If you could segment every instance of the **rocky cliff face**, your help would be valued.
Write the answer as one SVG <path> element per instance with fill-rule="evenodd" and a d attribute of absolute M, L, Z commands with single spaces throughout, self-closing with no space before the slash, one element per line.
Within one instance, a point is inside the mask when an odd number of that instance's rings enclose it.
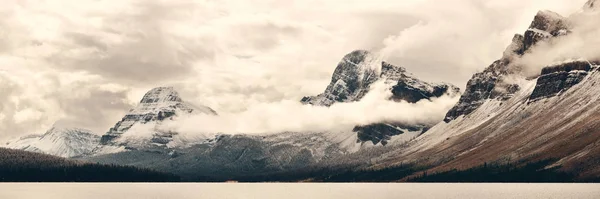
<path fill-rule="evenodd" d="M 380 144 L 386 146 L 392 137 L 410 132 L 418 132 L 419 134 L 424 132 L 431 126 L 425 125 L 408 125 L 398 124 L 380 123 L 361 126 L 357 126 L 352 130 L 357 133 L 358 142 L 364 142 L 371 141 L 375 145 Z"/>
<path fill-rule="evenodd" d="M 444 121 L 448 122 L 462 115 L 466 115 L 478 108 L 488 99 L 497 99 L 501 100 L 509 98 L 520 89 L 519 85 L 508 83 L 509 82 L 504 80 L 510 75 L 510 71 L 508 69 L 509 60 L 498 60 L 481 73 L 476 73 L 468 82 L 466 88 L 457 105 L 452 108 L 446 115 Z"/>
<path fill-rule="evenodd" d="M 331 82 L 323 93 L 316 96 L 305 97 L 301 100 L 303 103 L 321 106 L 330 106 L 334 103 L 339 102 L 351 102 L 360 100 L 367 92 L 372 83 L 379 79 L 377 68 L 373 66 L 372 62 L 377 62 L 376 58 L 371 55 L 368 51 L 360 50 L 356 50 L 344 56 L 334 71 Z"/>
<path fill-rule="evenodd" d="M 99 144 L 100 136 L 94 134 L 89 130 L 74 128 L 59 128 L 53 127 L 42 135 L 31 135 L 19 138 L 19 139 L 8 142 L 4 147 L 15 149 L 19 149 L 27 151 L 43 153 L 68 158 L 82 156 L 91 154 L 94 148 Z"/>
<path fill-rule="evenodd" d="M 554 12 L 550 11 L 539 11 L 535 17 L 529 28 L 524 35 L 524 46 L 523 53 L 532 46 L 539 42 L 539 41 L 554 37 L 568 34 L 570 30 L 568 19 Z"/>
<path fill-rule="evenodd" d="M 335 103 L 340 102 L 352 102 L 361 100 L 369 90 L 371 85 L 378 80 L 384 80 L 387 84 L 391 85 L 390 89 L 393 94 L 392 99 L 399 101 L 403 100 L 412 103 L 416 102 L 423 99 L 428 99 L 441 96 L 445 94 L 456 94 L 460 92 L 458 88 L 449 84 L 435 84 L 422 81 L 414 77 L 403 68 L 398 66 L 395 66 L 380 60 L 373 54 L 367 51 L 361 50 L 356 50 L 344 56 L 344 57 L 337 66 L 332 77 L 331 83 L 327 87 L 323 93 L 316 96 L 309 96 L 305 97 L 300 101 L 304 103 L 321 106 L 330 106 Z"/>
<path fill-rule="evenodd" d="M 514 74 L 519 73 L 519 66 L 512 65 L 513 61 L 529 51 L 528 50 L 533 46 L 539 42 L 547 40 L 551 38 L 568 34 L 570 32 L 568 20 L 556 13 L 549 11 L 540 11 L 536 15 L 529 28 L 523 36 L 519 35 L 515 35 L 511 43 L 505 51 L 502 58 L 496 61 L 482 72 L 474 75 L 468 82 L 465 91 L 461 97 L 458 104 L 449 111 L 443 121 L 449 122 L 463 115 L 467 115 L 477 109 L 488 99 L 505 100 L 513 96 L 520 88 L 518 84 L 511 83 L 511 81 L 506 81 Z"/>
<path fill-rule="evenodd" d="M 121 121 L 117 122 L 101 139 L 101 144 L 109 144 L 126 132 L 136 124 L 144 124 L 150 122 L 158 122 L 169 119 L 179 114 L 193 114 L 198 113 L 216 115 L 215 111 L 208 107 L 204 106 L 197 107 L 183 101 L 177 92 L 171 87 L 159 87 L 151 90 L 146 93 L 138 105 L 126 114 Z M 156 132 L 151 141 L 158 144 L 165 144 L 171 141 L 174 133 L 168 132 Z"/>
<path fill-rule="evenodd" d="M 367 51 L 361 50 L 356 50 L 344 56 L 334 71 L 331 82 L 327 87 L 323 93 L 316 96 L 305 97 L 300 101 L 305 104 L 309 104 L 319 106 L 330 106 L 336 103 L 350 102 L 359 101 L 370 90 L 370 86 L 375 82 L 381 80 L 386 82 L 392 95 L 391 100 L 413 103 L 423 100 L 427 100 L 444 95 L 449 95 L 454 96 L 459 94 L 460 90 L 453 85 L 440 83 L 430 83 L 422 81 L 414 77 L 402 67 L 392 65 L 382 61 L 373 54 Z M 385 145 L 393 136 L 415 131 L 422 132 L 428 128 L 428 125 L 422 124 L 405 125 L 403 124 L 391 124 L 376 124 L 361 126 L 357 126 L 354 130 L 358 136 L 357 142 L 365 142 L 370 141 L 374 144 L 380 144 Z"/>
<path fill-rule="evenodd" d="M 543 69 L 540 76 L 537 80 L 535 88 L 531 95 L 529 99 L 532 100 L 536 100 L 540 99 L 554 96 L 558 94 L 563 91 L 565 91 L 582 81 L 588 74 L 591 69 L 591 63 L 586 61 L 572 61 L 553 66 L 550 66 Z"/>

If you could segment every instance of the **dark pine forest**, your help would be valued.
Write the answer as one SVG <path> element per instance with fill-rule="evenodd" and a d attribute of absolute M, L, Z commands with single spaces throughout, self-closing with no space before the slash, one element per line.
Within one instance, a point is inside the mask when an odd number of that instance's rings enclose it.
<path fill-rule="evenodd" d="M 108 165 L 89 163 L 72 160 L 49 155 L 19 150 L 0 148 L 0 182 L 175 182 L 181 179 L 176 175 L 128 166 Z"/>

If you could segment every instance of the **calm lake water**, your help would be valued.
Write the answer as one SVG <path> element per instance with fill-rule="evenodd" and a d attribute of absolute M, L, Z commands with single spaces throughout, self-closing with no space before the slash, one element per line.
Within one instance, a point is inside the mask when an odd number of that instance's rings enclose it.
<path fill-rule="evenodd" d="M 361 198 L 373 199 L 402 198 L 488 198 L 580 198 L 600 199 L 600 184 L 473 184 L 469 183 L 457 184 L 447 184 L 443 183 L 437 184 L 393 184 L 389 183 L 371 184 L 354 183 L 346 184 L 313 183 L 297 184 L 290 183 L 284 184 L 275 183 L 235 184 L 177 184 L 113 183 L 90 184 L 68 183 L 33 183 L 11 184 L 0 184 L 0 199 L 18 199 L 22 198 L 49 199 L 82 198 L 99 199 L 142 198 L 147 199 L 194 198 L 229 198 L 233 199 L 252 198 L 258 198 L 262 199 L 269 198 L 279 199 L 308 198 L 342 198 L 346 199 Z"/>

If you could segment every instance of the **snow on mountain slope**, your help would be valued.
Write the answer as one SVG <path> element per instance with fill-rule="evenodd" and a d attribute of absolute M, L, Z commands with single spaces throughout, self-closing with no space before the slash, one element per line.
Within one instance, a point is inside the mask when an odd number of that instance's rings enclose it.
<path fill-rule="evenodd" d="M 53 127 L 44 134 L 42 135 L 33 135 L 25 136 L 9 142 L 5 146 L 6 148 L 19 149 L 33 152 L 37 152 L 69 158 L 87 155 L 91 154 L 94 148 L 99 144 L 100 136 L 94 134 L 89 130 L 73 128 L 57 128 Z"/>
<path fill-rule="evenodd" d="M 546 160 L 555 160 L 554 166 L 561 166 L 562 170 L 578 174 L 578 178 L 595 177 L 600 176 L 600 134 L 600 113 L 600 105 L 596 102 L 600 101 L 600 73 L 599 68 L 600 60 L 588 60 L 584 58 L 571 59 L 545 67 L 533 78 L 524 76 L 519 66 L 510 64 L 529 52 L 527 46 L 534 46 L 539 42 L 550 42 L 564 34 L 551 34 L 561 32 L 571 34 L 571 30 L 565 30 L 563 26 L 555 24 L 571 24 L 569 19 L 545 12 L 539 12 L 531 26 L 549 32 L 551 36 L 540 39 L 521 40 L 517 35 L 502 58 L 480 73 L 474 75 L 467 85 L 467 89 L 456 106 L 448 112 L 445 122 L 440 123 L 404 147 L 384 154 L 382 160 L 374 167 L 387 167 L 405 162 L 414 162 L 431 167 L 428 172 L 437 172 L 455 169 L 467 169 L 487 163 L 513 163 Z M 527 45 L 521 45 L 529 42 L 534 42 Z"/>
<path fill-rule="evenodd" d="M 132 109 L 113 127 L 102 137 L 101 142 L 104 145 L 126 145 L 139 147 L 146 145 L 165 145 L 173 141 L 176 133 L 172 132 L 159 132 L 154 129 L 157 123 L 171 118 L 178 115 L 189 114 L 205 114 L 216 115 L 217 113 L 209 107 L 203 106 L 195 106 L 183 101 L 175 90 L 171 87 L 158 87 L 147 92 L 136 107 Z M 185 142 L 185 140 L 175 139 L 176 141 Z M 138 133 L 142 137 L 136 137 Z M 151 136 L 147 140 L 145 136 Z"/>
<path fill-rule="evenodd" d="M 531 99 L 532 95 L 540 86 L 544 87 L 539 78 L 534 80 L 524 80 L 519 84 L 523 89 L 516 93 L 512 98 L 505 101 L 493 100 L 488 100 L 481 106 L 470 114 L 458 118 L 448 123 L 440 123 L 415 140 L 411 145 L 390 159 L 393 163 L 401 160 L 412 161 L 420 160 L 432 165 L 439 165 L 433 171 L 442 171 L 456 168 L 464 169 L 480 165 L 486 162 L 502 162 L 531 161 L 547 159 L 554 159 L 566 170 L 579 172 L 583 175 L 589 175 L 596 176 L 600 175 L 600 168 L 594 162 L 600 161 L 600 123 L 597 122 L 600 117 L 600 107 L 597 102 L 600 98 L 600 72 L 595 65 L 579 83 L 558 92 L 553 91 L 543 98 Z M 581 73 L 586 72 L 579 70 L 574 73 Z"/>
<path fill-rule="evenodd" d="M 487 100 L 505 100 L 511 98 L 514 93 L 521 89 L 518 84 L 513 84 L 513 79 L 521 73 L 519 66 L 515 66 L 513 63 L 522 56 L 530 51 L 531 47 L 542 41 L 546 41 L 552 38 L 562 36 L 570 32 L 567 19 L 554 12 L 548 11 L 540 11 L 534 18 L 529 28 L 524 34 L 524 36 L 516 35 L 500 59 L 494 62 L 482 72 L 474 74 L 472 78 L 468 81 L 465 92 L 461 97 L 458 104 L 448 112 L 444 121 L 449 122 L 463 115 L 467 115 L 481 106 Z"/>

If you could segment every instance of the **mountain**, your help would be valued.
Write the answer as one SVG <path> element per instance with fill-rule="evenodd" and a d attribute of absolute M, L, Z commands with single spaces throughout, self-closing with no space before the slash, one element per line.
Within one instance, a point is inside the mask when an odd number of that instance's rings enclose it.
<path fill-rule="evenodd" d="M 196 114 L 203 114 L 216 115 L 217 113 L 209 107 L 205 106 L 196 106 L 183 101 L 177 92 L 171 87 L 160 87 L 149 90 L 143 97 L 138 105 L 132 109 L 104 135 L 102 137 L 100 142 L 104 145 L 122 145 L 132 147 L 140 147 L 152 144 L 165 145 L 172 141 L 173 137 L 177 133 L 171 132 L 161 132 L 157 131 L 153 133 L 151 140 L 140 140 L 139 138 L 127 139 L 119 139 L 124 134 L 128 132 L 133 126 L 150 123 L 155 123 L 171 119 L 177 115 Z M 152 129 L 144 129 L 147 131 L 155 131 Z"/>
<path fill-rule="evenodd" d="M 600 61 L 586 57 L 565 60 L 545 67 L 535 76 L 526 76 L 523 72 L 525 65 L 519 65 L 518 60 L 523 56 L 530 54 L 533 47 L 543 43 L 549 44 L 578 31 L 572 18 L 581 16 L 564 17 L 549 11 L 540 11 L 535 17 L 524 36 L 516 35 L 502 58 L 496 61 L 482 72 L 476 74 L 468 81 L 466 89 L 457 105 L 448 112 L 444 121 L 436 125 L 412 142 L 385 155 L 380 162 L 370 168 L 389 168 L 401 164 L 414 164 L 425 169 L 425 173 L 436 173 L 474 168 L 481 165 L 524 165 L 536 162 L 549 162 L 539 170 L 554 169 L 574 175 L 576 179 L 581 180 L 600 177 L 600 135 L 598 119 L 600 108 L 597 103 L 600 98 L 600 73 L 599 69 Z M 596 1 L 589 1 L 584 12 L 595 6 Z M 585 17 L 600 17 L 597 13 L 585 13 Z"/>
<path fill-rule="evenodd" d="M 372 84 L 378 81 L 384 81 L 388 88 L 392 94 L 391 100 L 411 103 L 415 103 L 421 100 L 427 100 L 445 95 L 454 96 L 460 95 L 460 89 L 450 84 L 440 83 L 429 83 L 418 79 L 411 74 L 407 72 L 405 68 L 392 65 L 383 61 L 376 55 L 368 51 L 362 50 L 356 50 L 344 56 L 337 66 L 332 76 L 331 82 L 327 87 L 324 92 L 316 96 L 309 96 L 305 97 L 300 101 L 303 103 L 318 106 L 330 106 L 336 103 L 353 102 L 361 100 L 370 89 Z M 362 143 L 371 142 L 376 145 L 380 143 L 385 146 L 394 136 L 407 136 L 409 139 L 416 136 L 430 128 L 433 124 L 423 124 L 381 123 L 355 127 L 353 131 L 358 135 L 357 141 Z"/>
<path fill-rule="evenodd" d="M 556 13 L 549 11 L 540 11 L 536 15 L 529 28 L 523 35 L 515 35 L 511 43 L 504 53 L 502 58 L 496 61 L 489 66 L 482 72 L 476 74 L 468 81 L 465 92 L 461 97 L 458 104 L 449 111 L 444 120 L 446 123 L 461 116 L 469 114 L 480 107 L 486 100 L 505 100 L 509 99 L 517 92 L 521 89 L 520 85 L 512 82 L 512 78 L 520 71 L 511 64 L 521 56 L 528 52 L 529 49 L 540 41 L 544 41 L 554 37 L 558 37 L 566 34 L 570 31 L 567 24 L 569 24 L 565 18 Z"/>
<path fill-rule="evenodd" d="M 99 144 L 100 136 L 96 135 L 92 132 L 88 130 L 75 128 L 59 128 L 53 127 L 44 134 L 42 135 L 33 135 L 25 136 L 7 143 L 4 147 L 8 148 L 26 150 L 24 151 L 38 152 L 67 158 L 90 155 L 95 147 Z"/>
<path fill-rule="evenodd" d="M 424 99 L 429 99 L 435 97 L 439 97 L 445 94 L 452 95 L 456 95 L 460 92 L 458 88 L 452 85 L 440 83 L 436 84 L 422 81 L 414 77 L 404 68 L 387 63 L 378 59 L 376 55 L 368 51 L 362 50 L 356 50 L 344 56 L 335 69 L 330 83 L 321 95 L 304 97 L 301 102 L 305 104 L 309 104 L 319 106 L 330 106 L 335 103 L 344 102 L 353 102 L 361 100 L 370 89 L 370 86 L 377 81 L 382 80 L 388 84 L 390 90 L 393 94 L 392 100 L 399 101 L 403 100 L 412 103 Z"/>

